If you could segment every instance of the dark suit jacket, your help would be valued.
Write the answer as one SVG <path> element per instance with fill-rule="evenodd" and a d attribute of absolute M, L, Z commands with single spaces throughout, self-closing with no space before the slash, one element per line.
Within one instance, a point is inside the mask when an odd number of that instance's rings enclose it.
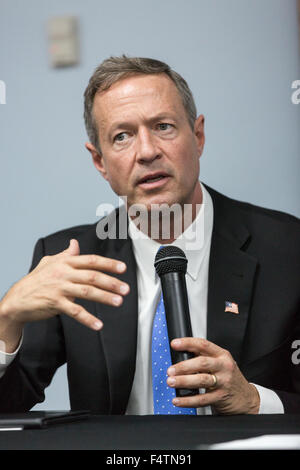
<path fill-rule="evenodd" d="M 295 339 L 300 339 L 299 281 L 300 277 L 299 220 L 292 216 L 230 199 L 207 187 L 212 197 L 214 209 L 214 219 L 209 270 L 207 338 L 230 351 L 248 380 L 276 391 L 283 403 L 286 413 L 300 412 L 300 366 L 292 362 L 292 344 Z M 92 253 L 122 260 L 127 264 L 127 272 L 119 277 L 131 285 L 131 291 L 118 308 L 79 299 L 78 302 L 104 322 L 104 327 L 99 333 L 91 330 L 65 315 L 26 325 L 21 350 L 0 381 L 0 411 L 26 411 L 44 399 L 44 388 L 48 386 L 57 368 L 67 361 L 70 400 L 72 409 L 86 409 L 103 414 L 123 414 L 126 410 L 135 371 L 138 314 L 136 268 L 131 239 L 101 240 L 96 236 L 96 223 L 67 229 L 38 240 L 35 248 L 31 270 L 35 267 L 43 256 L 55 254 L 65 249 L 71 237 L 78 240 L 82 254 Z M 239 305 L 239 314 L 224 313 L 225 300 L 233 301 Z"/>

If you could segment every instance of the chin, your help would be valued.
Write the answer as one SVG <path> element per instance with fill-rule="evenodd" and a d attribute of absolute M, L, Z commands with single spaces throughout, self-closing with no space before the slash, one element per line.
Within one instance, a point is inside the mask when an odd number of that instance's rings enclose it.
<path fill-rule="evenodd" d="M 139 203 L 144 205 L 146 206 L 148 211 L 151 209 L 151 206 L 155 205 L 159 205 L 168 204 L 166 205 L 171 206 L 174 204 L 178 202 L 178 201 L 173 198 L 175 197 L 168 196 L 158 195 L 151 198 L 144 198 L 146 199 L 140 201 Z"/>

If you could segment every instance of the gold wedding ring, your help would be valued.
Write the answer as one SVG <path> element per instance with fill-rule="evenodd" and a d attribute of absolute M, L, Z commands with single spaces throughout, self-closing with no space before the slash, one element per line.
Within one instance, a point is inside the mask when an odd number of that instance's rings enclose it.
<path fill-rule="evenodd" d="M 213 378 L 214 382 L 212 386 L 209 388 L 215 388 L 217 384 L 217 379 L 215 374 L 211 374 L 212 378 Z"/>

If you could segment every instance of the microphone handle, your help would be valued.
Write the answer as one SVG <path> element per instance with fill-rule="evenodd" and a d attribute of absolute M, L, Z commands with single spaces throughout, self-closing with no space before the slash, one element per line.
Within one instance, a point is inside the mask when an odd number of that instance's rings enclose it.
<path fill-rule="evenodd" d="M 174 338 L 193 337 L 192 331 L 189 310 L 187 291 L 186 287 L 185 274 L 178 272 L 172 272 L 161 275 L 161 283 L 165 310 L 167 325 L 169 339 L 170 343 Z M 172 363 L 173 364 L 189 359 L 193 358 L 195 354 L 185 351 L 176 351 L 170 347 Z M 194 389 L 180 389 L 176 388 L 176 396 L 179 397 L 193 396 L 198 394 L 200 390 Z"/>

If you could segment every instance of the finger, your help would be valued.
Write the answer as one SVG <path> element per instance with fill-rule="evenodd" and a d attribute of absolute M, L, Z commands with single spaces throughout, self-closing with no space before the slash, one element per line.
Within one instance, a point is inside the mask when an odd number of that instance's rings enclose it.
<path fill-rule="evenodd" d="M 70 297 L 81 298 L 91 300 L 97 302 L 103 303 L 108 305 L 117 306 L 121 305 L 123 301 L 123 297 L 120 295 L 114 294 L 110 292 L 100 289 L 90 285 L 79 284 L 68 282 L 66 282 L 62 288 L 64 296 Z"/>
<path fill-rule="evenodd" d="M 67 249 L 62 252 L 64 254 L 75 255 L 73 256 L 81 254 L 80 253 L 80 250 L 78 241 L 76 239 L 72 239 L 69 241 L 69 245 Z"/>
<path fill-rule="evenodd" d="M 167 379 L 167 383 L 170 387 L 175 388 L 183 388 L 192 389 L 209 388 L 214 386 L 215 382 L 213 376 L 210 374 L 192 374 L 194 375 L 180 376 L 175 376 L 177 377 L 172 376 Z"/>
<path fill-rule="evenodd" d="M 221 361 L 218 360 L 218 358 L 198 356 L 197 357 L 183 361 L 173 365 L 169 369 L 168 367 L 167 373 L 169 376 L 173 376 L 193 374 L 201 372 L 214 372 L 219 371 L 222 367 Z"/>
<path fill-rule="evenodd" d="M 190 407 L 195 408 L 208 406 L 214 404 L 220 400 L 220 393 L 216 390 L 189 397 L 179 398 L 177 397 L 172 400 L 173 404 L 179 407 L 185 407 L 189 408 Z"/>
<path fill-rule="evenodd" d="M 103 327 L 103 323 L 97 318 L 88 312 L 81 306 L 65 298 L 60 301 L 59 305 L 59 309 L 65 314 L 69 316 L 77 321 L 82 324 L 94 330 L 99 330 Z"/>
<path fill-rule="evenodd" d="M 175 339 L 171 342 L 171 347 L 176 350 L 181 350 L 191 352 L 197 355 L 203 354 L 204 355 L 216 357 L 224 352 L 224 349 L 213 343 L 203 338 L 197 338 L 188 337 Z"/>
<path fill-rule="evenodd" d="M 68 259 L 69 264 L 75 268 L 82 269 L 90 269 L 104 271 L 114 273 L 124 273 L 126 270 L 126 264 L 120 261 L 113 259 L 92 254 L 88 255 L 83 255 L 71 257 Z"/>
<path fill-rule="evenodd" d="M 130 289 L 129 284 L 125 283 L 114 277 L 105 274 L 101 272 L 89 270 L 79 270 L 73 269 L 70 276 L 69 280 L 75 283 L 78 283 L 92 285 L 98 288 L 118 294 L 125 295 L 129 293 Z"/>

